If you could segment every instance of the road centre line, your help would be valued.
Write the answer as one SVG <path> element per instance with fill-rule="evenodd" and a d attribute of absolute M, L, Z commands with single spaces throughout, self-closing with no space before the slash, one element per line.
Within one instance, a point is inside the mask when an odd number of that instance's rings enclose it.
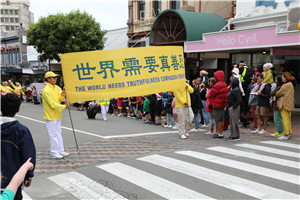
<path fill-rule="evenodd" d="M 178 131 L 164 131 L 158 132 L 140 133 L 128 134 L 124 135 L 120 135 L 104 136 L 79 130 L 78 129 L 74 129 L 75 132 L 82 133 L 88 135 L 97 137 L 105 139 L 117 138 L 134 137 L 144 136 L 153 135 L 166 134 L 173 133 L 177 133 L 178 135 Z M 45 122 L 43 121 L 38 120 L 24 116 L 18 114 L 18 115 L 15 116 L 18 117 L 22 118 L 36 122 L 45 124 Z M 63 126 L 61 126 L 61 128 L 67 130 L 72 131 L 72 128 L 67 127 Z"/>

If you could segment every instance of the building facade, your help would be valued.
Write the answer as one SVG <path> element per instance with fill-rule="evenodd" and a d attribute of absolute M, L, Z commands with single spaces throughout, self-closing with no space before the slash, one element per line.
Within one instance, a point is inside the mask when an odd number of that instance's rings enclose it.
<path fill-rule="evenodd" d="M 20 23 L 27 30 L 31 22 L 34 22 L 34 15 L 33 13 L 29 11 L 30 4 L 30 0 L 1 0 L 1 24 L 3 31 L 9 32 L 7 33 L 18 31 L 16 30 L 20 27 Z"/>
<path fill-rule="evenodd" d="M 238 63 L 240 60 L 244 60 L 248 66 L 257 66 L 261 67 L 268 62 L 272 62 L 276 73 L 281 74 L 286 71 L 290 72 L 297 80 L 297 84 L 295 88 L 295 106 L 300 108 L 300 98 L 299 94 L 300 90 L 300 32 L 295 25 L 300 23 L 299 18 L 300 9 L 299 0 L 293 1 L 268 1 L 268 5 L 266 2 L 252 0 L 252 12 L 245 10 L 250 8 L 250 2 L 238 2 L 236 6 L 237 15 L 229 21 L 228 26 L 233 26 L 234 30 L 229 29 L 219 32 L 204 33 L 202 40 L 185 42 L 184 49 L 185 53 L 229 53 L 230 55 L 228 71 L 231 71 L 233 65 Z"/>

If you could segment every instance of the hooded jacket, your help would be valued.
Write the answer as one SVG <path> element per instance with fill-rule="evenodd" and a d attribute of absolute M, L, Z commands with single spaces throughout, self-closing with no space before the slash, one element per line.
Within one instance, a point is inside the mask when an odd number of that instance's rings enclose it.
<path fill-rule="evenodd" d="M 36 151 L 34 143 L 30 132 L 28 128 L 17 121 L 13 118 L 9 117 L 0 117 L 1 123 L 1 172 L 3 177 L 5 177 L 5 181 L 1 181 L 1 188 L 6 188 L 9 183 L 14 175 L 19 169 L 27 160 L 27 159 L 31 157 L 31 161 L 35 168 L 36 160 Z M 28 171 L 25 176 L 25 178 L 30 178 L 34 176 L 34 169 Z"/>
<path fill-rule="evenodd" d="M 233 77 L 238 79 L 239 81 L 239 85 L 238 86 L 240 90 L 241 93 L 245 93 L 244 92 L 241 82 L 239 74 L 239 69 L 237 68 L 235 68 L 231 71 L 235 73 L 235 75 Z"/>
<path fill-rule="evenodd" d="M 242 100 L 241 99 L 241 93 L 239 87 L 239 80 L 237 78 L 233 78 L 232 80 L 231 78 L 232 88 L 231 93 L 230 91 L 227 101 L 227 105 L 228 103 L 229 108 L 232 107 L 234 108 L 232 109 L 235 109 L 240 105 Z"/>
<path fill-rule="evenodd" d="M 191 106 L 194 114 L 197 114 L 199 111 L 200 110 L 203 108 L 202 100 L 201 99 L 200 94 L 197 87 L 193 87 L 194 91 L 191 95 Z"/>
<path fill-rule="evenodd" d="M 227 85 L 224 80 L 224 78 L 225 76 L 223 71 L 220 70 L 214 73 L 214 75 L 215 77 L 217 82 L 211 90 L 210 95 L 213 99 L 212 106 L 215 108 L 225 108 L 227 104 L 228 90 Z"/>

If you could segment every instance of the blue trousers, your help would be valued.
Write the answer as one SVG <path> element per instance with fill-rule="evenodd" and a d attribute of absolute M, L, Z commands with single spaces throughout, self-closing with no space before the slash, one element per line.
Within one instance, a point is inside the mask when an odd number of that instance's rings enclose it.
<path fill-rule="evenodd" d="M 203 116 L 205 124 L 208 125 L 209 123 L 209 118 L 206 108 L 206 101 L 202 100 L 202 103 L 204 107 L 205 108 L 201 109 Z M 202 119 L 201 120 L 202 122 Z"/>

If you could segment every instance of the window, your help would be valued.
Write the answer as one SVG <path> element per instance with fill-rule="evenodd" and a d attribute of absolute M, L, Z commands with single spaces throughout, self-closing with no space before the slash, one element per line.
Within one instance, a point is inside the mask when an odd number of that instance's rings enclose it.
<path fill-rule="evenodd" d="M 4 13 L 2 8 L 1 11 L 2 16 Z"/>
<path fill-rule="evenodd" d="M 8 10 L 5 10 L 5 15 L 8 15 Z"/>
<path fill-rule="evenodd" d="M 14 18 L 10 18 L 10 22 L 13 23 L 14 23 Z"/>
<path fill-rule="evenodd" d="M 161 1 L 159 0 L 155 1 L 154 2 L 154 8 L 155 16 L 158 16 L 161 11 Z"/>
<path fill-rule="evenodd" d="M 9 22 L 9 18 L 5 18 L 5 22 L 8 23 Z"/>
<path fill-rule="evenodd" d="M 4 22 L 4 18 L 2 16 L 1 18 L 1 22 Z"/>
<path fill-rule="evenodd" d="M 19 28 L 19 26 L 14 27 L 16 28 L 17 31 Z"/>
<path fill-rule="evenodd" d="M 6 26 L 6 30 L 9 31 L 9 26 Z"/>
<path fill-rule="evenodd" d="M 142 20 L 145 18 L 145 1 L 141 1 L 143 0 L 139 1 L 139 19 Z"/>
<path fill-rule="evenodd" d="M 19 23 L 19 18 L 15 18 L 15 23 Z"/>
<path fill-rule="evenodd" d="M 171 9 L 181 10 L 180 9 L 180 1 L 171 1 Z"/>
<path fill-rule="evenodd" d="M 14 31 L 14 26 L 11 26 L 11 30 Z"/>
<path fill-rule="evenodd" d="M 256 6 L 255 7 L 261 6 L 265 6 L 265 7 L 269 6 L 273 6 L 273 9 L 276 9 L 278 4 L 275 0 L 256 0 Z"/>
<path fill-rule="evenodd" d="M 18 10 L 15 10 L 15 15 L 18 15 Z"/>
<path fill-rule="evenodd" d="M 10 15 L 13 15 L 14 14 L 12 9 L 11 11 L 10 9 Z"/>

